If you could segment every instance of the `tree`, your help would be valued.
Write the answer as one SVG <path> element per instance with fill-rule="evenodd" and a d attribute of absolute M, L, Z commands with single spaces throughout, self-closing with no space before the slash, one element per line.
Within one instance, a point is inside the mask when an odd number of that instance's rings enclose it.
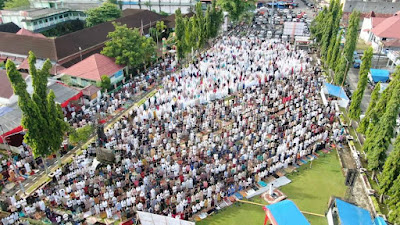
<path fill-rule="evenodd" d="M 29 6 L 30 4 L 29 0 L 6 0 L 8 1 L 3 1 L 4 3 L 4 9 L 11 9 L 16 8 Z"/>
<path fill-rule="evenodd" d="M 87 14 L 86 23 L 87 27 L 91 27 L 96 25 L 102 23 L 114 20 L 121 17 L 121 11 L 118 7 L 117 5 L 107 2 L 105 2 L 100 6 L 96 8 L 90 9 L 85 13 Z"/>
<path fill-rule="evenodd" d="M 213 26 L 212 20 L 211 7 L 212 6 L 208 5 L 206 10 L 205 19 L 205 31 L 207 39 L 211 37 L 211 33 L 213 28 L 212 26 Z"/>
<path fill-rule="evenodd" d="M 359 79 L 356 90 L 352 97 L 352 101 L 349 110 L 349 117 L 354 120 L 359 120 L 361 113 L 361 103 L 364 93 L 364 91 L 367 85 L 368 81 L 368 74 L 370 70 L 372 57 L 373 55 L 373 50 L 370 46 L 364 53 L 363 57 L 362 58 L 362 62 L 359 74 Z"/>
<path fill-rule="evenodd" d="M 313 38 L 315 38 L 317 43 L 320 44 L 320 42 L 321 42 L 325 25 L 325 21 L 327 18 L 328 12 L 328 8 L 325 6 L 322 11 L 321 10 L 312 22 L 310 27 L 310 31 L 312 35 Z"/>
<path fill-rule="evenodd" d="M 378 100 L 380 96 L 380 92 L 379 94 L 380 88 L 380 83 L 378 83 L 375 87 L 371 95 L 371 97 L 369 105 L 365 114 L 365 116 L 361 121 L 359 127 L 357 128 L 357 132 L 364 134 L 366 134 L 367 128 L 368 130 L 369 123 L 371 119 L 371 115 Z"/>
<path fill-rule="evenodd" d="M 346 80 L 347 73 L 349 69 L 350 65 L 353 61 L 354 51 L 356 46 L 358 35 L 359 19 L 360 13 L 357 11 L 353 11 L 351 15 L 350 16 L 350 20 L 348 28 L 346 35 L 346 41 L 344 47 L 343 53 L 344 57 L 341 57 L 341 58 L 335 72 L 335 76 L 334 78 L 335 84 L 340 85 Z"/>
<path fill-rule="evenodd" d="M 101 78 L 100 87 L 101 87 L 103 92 L 104 92 L 110 88 L 111 86 L 111 80 L 108 75 L 102 75 Z"/>
<path fill-rule="evenodd" d="M 41 70 L 35 69 L 36 57 L 32 52 L 29 52 L 28 63 L 29 61 L 29 72 L 32 77 L 33 94 L 31 96 L 27 90 L 27 85 L 25 81 L 17 70 L 15 65 L 12 61 L 8 60 L 6 67 L 8 77 L 12 85 L 14 92 L 18 97 L 18 104 L 22 112 L 22 117 L 21 124 L 26 130 L 24 137 L 25 142 L 32 148 L 33 155 L 36 157 L 40 156 L 45 158 L 53 153 L 58 151 L 63 140 L 63 137 L 69 125 L 65 123 L 60 105 L 55 103 L 55 96 L 52 90 L 47 94 L 47 78 L 50 76 L 49 71 L 51 67 L 50 60 L 46 60 Z M 45 162 L 46 170 L 47 172 L 47 167 Z"/>
<path fill-rule="evenodd" d="M 178 8 L 175 12 L 175 29 L 177 44 L 177 53 L 178 59 L 180 59 L 184 58 L 185 50 L 186 49 L 185 44 L 185 21 L 183 17 L 182 16 L 180 8 Z"/>
<path fill-rule="evenodd" d="M 230 18 L 234 23 L 239 21 L 240 16 L 244 13 L 250 10 L 255 8 L 255 4 L 257 2 L 254 0 L 249 0 L 245 1 L 241 0 L 218 0 L 217 4 L 218 3 L 224 11 L 228 12 Z"/>
<path fill-rule="evenodd" d="M 393 150 L 392 150 L 384 164 L 382 174 L 380 175 L 379 184 L 379 191 L 381 194 L 381 203 L 382 201 L 382 196 L 388 192 L 393 185 L 396 179 L 400 174 L 400 134 L 396 139 Z"/>
<path fill-rule="evenodd" d="M 223 21 L 223 14 L 222 10 L 218 9 L 217 8 L 217 1 L 215 0 L 213 0 L 211 6 L 211 11 L 210 15 L 211 19 L 211 23 L 210 36 L 208 37 L 214 38 L 216 37 L 221 26 Z"/>
<path fill-rule="evenodd" d="M 340 49 L 340 45 L 342 33 L 342 31 L 340 31 L 337 37 L 334 45 L 330 54 L 328 51 L 328 63 L 330 67 L 330 68 L 334 69 L 337 62 L 337 60 L 339 55 Z"/>
<path fill-rule="evenodd" d="M 205 20 L 204 15 L 202 10 L 202 6 L 201 2 L 197 2 L 195 6 L 195 13 L 196 11 L 194 18 L 194 25 L 197 35 L 196 47 L 199 48 L 200 48 L 204 45 L 206 38 L 206 31 Z"/>
<path fill-rule="evenodd" d="M 115 30 L 109 33 L 107 36 L 109 39 L 106 43 L 101 53 L 109 57 L 115 58 L 117 64 L 122 65 L 127 65 L 129 68 L 138 67 L 142 64 L 147 62 L 148 58 L 147 55 L 155 55 L 155 48 L 148 47 L 150 43 L 154 47 L 154 41 L 146 37 L 141 35 L 138 29 L 133 29 L 129 28 L 125 25 L 121 25 L 116 23 L 113 23 Z M 142 48 L 145 46 L 147 48 Z"/>
<path fill-rule="evenodd" d="M 400 103 L 400 85 L 397 81 L 396 84 L 393 88 L 393 93 L 391 96 L 390 100 L 387 104 L 386 110 L 376 126 L 374 126 L 371 133 L 367 135 L 367 139 L 363 147 L 365 152 L 367 153 L 368 164 L 368 168 L 374 172 L 374 176 L 377 170 L 381 169 L 385 161 L 386 157 L 386 151 L 391 142 L 391 138 L 393 137 L 394 133 L 394 129 L 396 125 L 396 120 L 398 116 Z"/>
<path fill-rule="evenodd" d="M 342 10 L 340 6 L 340 2 L 337 0 L 332 0 L 329 8 L 330 10 L 324 27 L 325 27 L 321 43 L 321 55 L 323 59 L 327 59 L 328 57 L 328 50 L 333 48 L 336 39 L 335 38 L 339 30 L 339 25 L 341 18 L 342 14 Z"/>
<path fill-rule="evenodd" d="M 390 221 L 394 224 L 400 224 L 400 176 L 398 176 L 391 187 L 388 193 L 390 197 L 388 201 L 387 200 L 387 204 L 390 210 L 389 213 L 389 221 Z"/>
<path fill-rule="evenodd" d="M 69 141 L 73 144 L 79 144 L 89 139 L 90 135 L 92 134 L 94 130 L 93 126 L 89 125 L 86 125 L 82 127 L 75 130 L 75 129 L 71 131 L 71 132 L 69 135 Z"/>

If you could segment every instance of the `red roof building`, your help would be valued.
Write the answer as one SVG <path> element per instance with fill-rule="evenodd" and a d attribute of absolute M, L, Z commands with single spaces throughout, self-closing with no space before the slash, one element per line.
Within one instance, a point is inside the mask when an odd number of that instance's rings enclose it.
<path fill-rule="evenodd" d="M 38 33 L 35 33 L 31 31 L 27 30 L 23 28 L 22 28 L 15 34 L 20 35 L 29 36 L 33 37 L 42 38 L 48 38 L 42 34 Z"/>
<path fill-rule="evenodd" d="M 372 31 L 374 35 L 381 38 L 400 39 L 400 15 L 397 13 L 391 17 L 385 19 L 380 22 L 377 26 L 373 27 Z"/>
<path fill-rule="evenodd" d="M 111 78 L 111 83 L 113 84 L 119 82 L 123 77 L 123 72 L 126 66 L 116 64 L 114 59 L 97 53 L 62 71 L 61 74 L 70 76 L 73 82 L 80 86 L 86 86 L 101 81 L 101 76 L 106 75 Z"/>

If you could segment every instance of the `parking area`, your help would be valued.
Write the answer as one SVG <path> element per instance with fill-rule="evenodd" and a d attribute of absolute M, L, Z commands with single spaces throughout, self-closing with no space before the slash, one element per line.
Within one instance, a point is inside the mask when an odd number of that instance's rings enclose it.
<path fill-rule="evenodd" d="M 297 7 L 286 8 L 282 8 L 282 6 L 276 6 L 272 7 L 271 3 L 265 3 L 262 7 L 258 8 L 257 12 L 254 18 L 252 32 L 249 36 L 256 36 L 259 38 L 265 38 L 269 39 L 271 38 L 287 40 L 293 35 L 291 29 L 286 28 L 286 33 L 285 30 L 285 22 L 292 22 L 296 23 L 297 29 L 301 28 L 300 33 L 296 33 L 296 35 L 306 37 L 310 36 L 310 32 L 309 28 L 311 24 L 312 20 L 315 16 L 314 5 L 307 0 L 296 2 Z"/>

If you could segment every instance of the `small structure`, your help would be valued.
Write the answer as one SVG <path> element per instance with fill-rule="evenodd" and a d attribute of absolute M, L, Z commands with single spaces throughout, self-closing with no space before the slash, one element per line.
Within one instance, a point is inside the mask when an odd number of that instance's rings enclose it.
<path fill-rule="evenodd" d="M 321 94 L 324 104 L 327 105 L 328 103 L 326 98 L 326 94 L 334 96 L 338 98 L 338 104 L 342 107 L 346 108 L 350 101 L 343 88 L 338 86 L 333 85 L 328 83 L 324 83 L 324 87 L 321 90 Z"/>
<path fill-rule="evenodd" d="M 268 221 L 270 221 L 272 225 L 310 225 L 310 224 L 305 217 L 294 203 L 293 201 L 289 200 L 284 200 L 282 201 L 271 205 L 265 206 L 263 208 L 266 214 L 264 225 L 266 225 Z"/>
<path fill-rule="evenodd" d="M 108 148 L 104 148 L 98 147 L 96 153 L 96 159 L 100 162 L 106 164 L 110 164 L 114 163 L 115 159 L 115 155 L 113 151 L 114 150 L 106 149 Z"/>
<path fill-rule="evenodd" d="M 373 220 L 371 219 L 370 212 L 365 209 L 344 201 L 338 198 L 331 198 L 328 211 L 326 215 L 328 221 L 328 225 L 361 225 L 359 224 L 366 225 L 386 225 L 386 222 L 381 217 L 377 217 Z"/>
<path fill-rule="evenodd" d="M 66 75 L 71 77 L 71 83 L 75 85 L 83 87 L 101 82 L 101 76 L 106 75 L 110 78 L 112 85 L 116 84 L 122 81 L 124 77 L 124 72 L 127 67 L 125 66 L 116 64 L 114 59 L 97 53 L 93 55 L 62 71 L 61 74 Z"/>
<path fill-rule="evenodd" d="M 371 82 L 377 83 L 380 82 L 387 82 L 389 79 L 389 72 L 388 70 L 378 69 L 370 69 L 368 76 Z"/>

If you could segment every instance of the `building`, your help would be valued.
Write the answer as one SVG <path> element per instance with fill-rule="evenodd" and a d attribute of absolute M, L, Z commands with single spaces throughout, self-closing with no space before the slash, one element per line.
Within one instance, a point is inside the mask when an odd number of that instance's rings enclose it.
<path fill-rule="evenodd" d="M 58 24 L 74 20 L 80 20 L 84 21 L 86 18 L 86 14 L 81 11 L 73 10 L 66 8 L 28 8 L 24 9 L 16 8 L 17 9 L 1 10 L 0 15 L 3 23 L 7 23 L 12 22 L 21 28 L 23 28 L 33 32 L 41 32 L 50 29 L 54 27 Z"/>
<path fill-rule="evenodd" d="M 360 34 L 360 38 L 372 46 L 375 52 L 382 52 L 382 50 L 400 50 L 400 12 L 387 18 L 381 17 L 377 17 L 373 15 L 368 18 L 364 18 Z"/>
<path fill-rule="evenodd" d="M 115 85 L 123 80 L 126 72 L 127 68 L 126 66 L 116 64 L 114 59 L 97 53 L 93 55 L 62 71 L 61 75 L 70 77 L 70 83 L 77 86 L 84 87 L 91 85 L 95 85 L 101 83 L 101 76 L 106 75 L 111 79 L 111 85 Z"/>
<path fill-rule="evenodd" d="M 198 1 L 199 0 L 124 0 L 122 1 L 123 9 L 133 8 L 131 9 L 141 9 L 150 10 L 150 11 L 154 10 L 159 13 L 164 12 L 168 13 L 169 14 L 174 14 L 177 9 L 180 8 L 183 14 L 189 13 L 193 10 L 195 5 Z"/>
<path fill-rule="evenodd" d="M 22 141 L 23 129 L 21 125 L 22 112 L 19 107 L 17 101 L 17 97 L 13 93 L 11 99 L 10 104 L 4 105 L 0 105 L 0 123 L 2 126 L 4 133 L 1 134 L 2 138 L 0 138 L 0 148 L 4 147 L 2 142 L 4 137 L 10 137 L 13 146 L 17 147 L 21 145 Z M 63 84 L 57 82 L 53 80 L 49 80 L 48 87 L 49 90 L 53 90 L 56 97 L 55 101 L 60 104 L 63 108 L 67 106 L 71 101 L 78 101 L 82 96 L 82 91 L 69 87 Z M 13 91 L 10 83 L 5 81 L 0 69 L 0 90 L 8 89 L 9 92 L 5 93 L 8 97 L 11 93 L 9 90 Z M 28 87 L 28 92 L 31 93 L 33 92 L 31 81 L 31 77 L 27 75 L 22 75 L 25 77 Z M 0 93 L 4 96 L 3 90 Z M 9 79 L 6 77 L 7 81 Z"/>
<path fill-rule="evenodd" d="M 107 36 L 109 32 L 114 31 L 114 27 L 111 22 L 107 22 L 95 26 L 54 38 L 43 38 L 32 36 L 26 36 L 10 33 L 0 32 L 0 59 L 8 58 L 19 62 L 16 64 L 21 64 L 27 57 L 29 51 L 33 51 L 38 59 L 50 59 L 54 65 L 63 66 L 67 68 L 80 61 L 81 57 L 84 59 L 95 53 L 100 53 L 105 43 L 108 39 Z M 114 20 L 118 23 L 125 24 L 130 28 L 139 28 L 143 25 L 143 29 L 146 34 L 151 26 L 154 26 L 157 21 L 167 18 L 156 13 L 146 10 L 139 10 L 130 15 Z"/>
<path fill-rule="evenodd" d="M 19 27 L 15 24 L 13 22 L 9 22 L 9 23 L 0 24 L 0 32 L 15 33 L 17 33 L 20 29 L 20 27 Z"/>
<path fill-rule="evenodd" d="M 371 216 L 369 211 L 365 209 L 352 204 L 342 200 L 338 198 L 331 198 L 330 201 L 328 211 L 326 215 L 328 221 L 328 225 L 344 225 L 342 224 L 351 225 L 388 225 L 383 218 L 378 216 L 373 219 Z"/>
<path fill-rule="evenodd" d="M 18 98 L 14 93 L 13 89 L 9 80 L 6 73 L 6 70 L 0 69 L 0 106 L 3 105 L 9 105 L 13 103 L 16 103 Z M 20 73 L 27 83 L 29 83 L 29 75 L 26 73 Z"/>

